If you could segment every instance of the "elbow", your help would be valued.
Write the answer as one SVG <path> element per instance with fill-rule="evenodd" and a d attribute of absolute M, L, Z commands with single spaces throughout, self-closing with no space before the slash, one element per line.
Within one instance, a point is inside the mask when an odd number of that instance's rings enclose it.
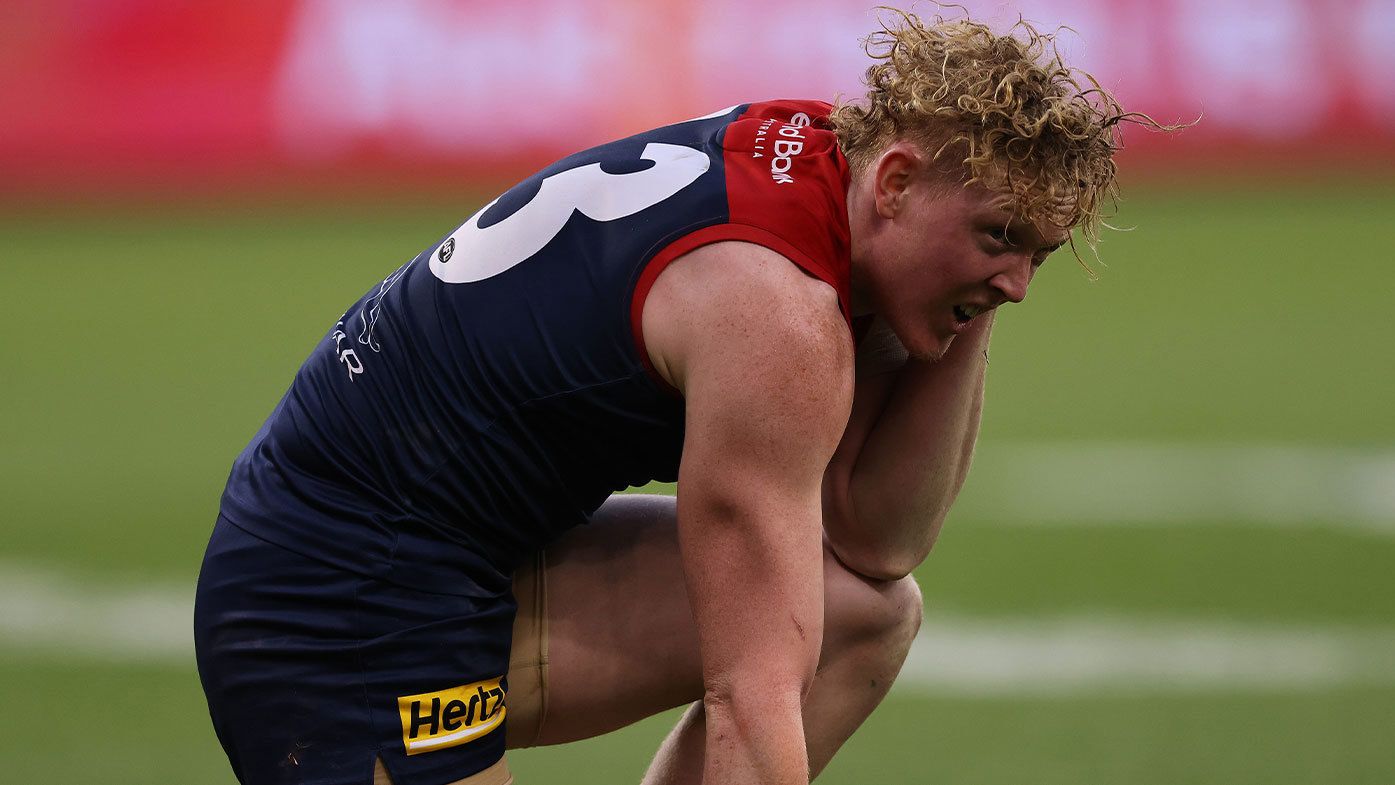
<path fill-rule="evenodd" d="M 927 558 L 934 544 L 934 537 L 914 546 L 884 547 L 862 544 L 842 544 L 830 539 L 829 549 L 842 566 L 848 570 L 870 580 L 892 582 L 906 577 Z"/>
<path fill-rule="evenodd" d="M 878 581 L 895 581 L 906 577 L 929 556 L 947 514 L 945 510 L 907 520 L 905 515 L 895 516 L 870 511 L 867 505 L 858 508 L 855 515 L 850 502 L 839 505 L 830 504 L 825 502 L 825 531 L 829 550 L 845 568 L 865 578 Z M 876 516 L 876 525 L 863 516 L 869 512 Z"/>
<path fill-rule="evenodd" d="M 882 581 L 895 581 L 905 577 L 927 559 L 947 518 L 955 496 L 955 492 L 927 493 L 909 500 L 881 487 L 856 486 L 849 482 L 834 489 L 826 489 L 824 503 L 824 523 L 829 547 L 835 557 L 849 570 L 870 579 Z"/>

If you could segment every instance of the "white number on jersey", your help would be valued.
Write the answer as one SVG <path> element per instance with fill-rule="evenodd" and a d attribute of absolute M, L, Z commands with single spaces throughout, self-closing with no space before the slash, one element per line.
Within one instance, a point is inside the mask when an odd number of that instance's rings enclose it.
<path fill-rule="evenodd" d="M 596 221 L 611 221 L 629 216 L 662 202 L 697 180 L 712 165 L 709 156 L 701 150 L 681 145 L 649 143 L 640 156 L 656 165 L 643 171 L 617 175 L 606 173 L 597 162 L 545 177 L 535 197 L 501 222 L 481 229 L 478 221 L 497 199 L 480 210 L 433 251 L 429 261 L 432 274 L 446 283 L 468 283 L 484 280 L 504 272 L 538 253 L 564 226 L 576 210 Z"/>

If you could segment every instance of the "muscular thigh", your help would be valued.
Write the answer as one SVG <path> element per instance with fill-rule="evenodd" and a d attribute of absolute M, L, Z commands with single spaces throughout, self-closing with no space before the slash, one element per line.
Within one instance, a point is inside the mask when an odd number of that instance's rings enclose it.
<path fill-rule="evenodd" d="M 510 729 L 509 746 L 558 744 L 599 735 L 702 697 L 702 678 L 696 631 L 688 602 L 678 544 L 675 499 L 663 496 L 617 495 L 606 502 L 589 525 L 570 532 L 545 553 L 548 666 L 545 711 L 537 732 Z M 825 594 L 825 654 L 860 634 L 859 625 L 877 616 L 888 585 L 868 581 L 845 570 L 827 551 L 824 560 Z"/>
<path fill-rule="evenodd" d="M 674 498 L 661 496 L 621 495 L 610 498 L 593 517 L 591 524 L 570 532 L 545 552 L 545 572 L 547 669 L 545 714 L 537 739 L 521 739 L 511 729 L 510 746 L 562 743 L 607 732 L 669 707 L 680 705 L 702 693 L 696 635 L 685 591 L 677 538 Z"/>

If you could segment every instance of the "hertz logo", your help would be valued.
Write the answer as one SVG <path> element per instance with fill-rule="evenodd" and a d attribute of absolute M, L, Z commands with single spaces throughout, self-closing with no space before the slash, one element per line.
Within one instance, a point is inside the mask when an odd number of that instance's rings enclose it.
<path fill-rule="evenodd" d="M 398 697 L 404 745 L 407 754 L 412 755 L 451 747 L 466 743 L 488 734 L 500 726 L 506 716 L 505 693 L 501 685 L 502 677 L 435 692 Z"/>

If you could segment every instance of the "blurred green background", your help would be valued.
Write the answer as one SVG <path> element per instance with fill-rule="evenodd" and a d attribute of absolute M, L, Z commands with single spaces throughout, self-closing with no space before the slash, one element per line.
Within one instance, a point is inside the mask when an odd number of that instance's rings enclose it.
<path fill-rule="evenodd" d="M 993 345 L 986 414 L 975 470 L 933 556 L 917 573 L 928 603 L 923 645 L 890 698 L 819 781 L 830 783 L 1385 783 L 1395 781 L 1395 363 L 1391 363 L 1395 182 L 1309 179 L 1278 182 L 1128 183 L 1128 197 L 1103 245 L 1099 281 L 1058 253 L 1039 277 L 1028 303 L 1002 315 Z M 232 783 L 208 721 L 187 635 L 192 586 L 229 464 L 286 387 L 295 368 L 346 305 L 489 198 L 480 183 L 454 198 L 232 200 L 56 206 L 8 206 L 0 215 L 0 285 L 11 321 L 1 354 L 0 485 L 5 546 L 0 561 L 0 755 L 6 782 Z M 672 716 L 588 743 L 511 755 L 520 783 L 636 782 Z"/>

